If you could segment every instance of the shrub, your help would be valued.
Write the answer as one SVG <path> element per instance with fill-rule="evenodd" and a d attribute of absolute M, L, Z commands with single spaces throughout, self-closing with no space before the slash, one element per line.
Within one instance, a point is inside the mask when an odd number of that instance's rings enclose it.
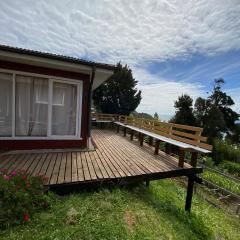
<path fill-rule="evenodd" d="M 222 162 L 224 160 L 226 160 L 234 162 L 240 162 L 240 148 L 239 146 L 230 144 L 228 141 L 218 140 L 220 139 L 215 139 L 214 144 L 214 149 L 213 160 L 218 164 Z"/>
<path fill-rule="evenodd" d="M 46 190 L 43 185 L 44 181 L 46 181 L 46 178 L 42 176 L 30 176 L 27 172 L 23 171 L 13 171 L 9 173 L 4 169 L 0 169 L 0 228 L 5 228 L 11 225 L 21 224 L 30 220 L 33 213 L 39 210 L 49 207 L 50 202 L 52 198 L 51 195 L 46 194 Z"/>
<path fill-rule="evenodd" d="M 238 163 L 227 161 L 226 160 L 224 161 L 220 164 L 220 167 L 228 172 L 237 176 L 240 177 L 240 163 Z"/>

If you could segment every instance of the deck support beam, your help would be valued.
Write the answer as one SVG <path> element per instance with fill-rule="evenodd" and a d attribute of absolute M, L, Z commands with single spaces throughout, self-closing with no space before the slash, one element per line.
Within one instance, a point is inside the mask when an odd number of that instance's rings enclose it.
<path fill-rule="evenodd" d="M 194 186 L 194 175 L 192 176 L 188 176 L 188 181 L 187 192 L 185 206 L 185 211 L 190 212 L 191 208 L 192 199 Z"/>
<path fill-rule="evenodd" d="M 198 166 L 197 165 L 198 152 L 192 152 L 191 156 L 191 160 L 190 165 L 194 167 Z"/>
<path fill-rule="evenodd" d="M 159 148 L 160 140 L 156 140 L 155 143 L 155 149 L 154 154 L 157 155 L 158 155 L 159 151 Z"/>
<path fill-rule="evenodd" d="M 150 179 L 146 179 L 146 187 L 149 188 L 150 181 L 148 180 Z"/>
<path fill-rule="evenodd" d="M 179 159 L 178 166 L 182 168 L 183 168 L 184 165 L 185 153 L 184 149 L 180 148 L 179 151 Z"/>

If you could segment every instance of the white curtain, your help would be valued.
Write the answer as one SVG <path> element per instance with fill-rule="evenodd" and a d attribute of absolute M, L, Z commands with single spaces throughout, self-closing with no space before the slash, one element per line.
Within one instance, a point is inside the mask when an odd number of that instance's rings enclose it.
<path fill-rule="evenodd" d="M 5 136 L 3 137 L 11 136 L 12 134 L 12 98 L 13 80 L 13 76 L 12 74 L 4 73 L 0 73 L 0 136 Z"/>
<path fill-rule="evenodd" d="M 70 135 L 75 135 L 76 133 L 76 117 L 77 111 L 76 113 L 77 107 L 77 86 L 73 84 L 67 84 L 58 82 L 54 82 L 53 85 L 53 94 L 52 115 L 52 135 L 63 135 L 61 136 Z"/>
<path fill-rule="evenodd" d="M 41 78 L 28 76 L 16 75 L 16 90 L 15 94 L 16 96 L 16 100 L 15 117 L 16 115 L 15 124 L 16 136 L 47 136 L 48 108 L 48 79 Z"/>

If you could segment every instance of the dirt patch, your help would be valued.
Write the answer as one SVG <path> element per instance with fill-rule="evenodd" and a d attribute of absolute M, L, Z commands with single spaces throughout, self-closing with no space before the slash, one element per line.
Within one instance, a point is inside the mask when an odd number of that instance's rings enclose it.
<path fill-rule="evenodd" d="M 127 210 L 124 214 L 124 218 L 127 228 L 129 231 L 133 231 L 133 229 L 136 223 L 136 221 L 135 217 L 132 212 L 131 212 Z"/>
<path fill-rule="evenodd" d="M 67 213 L 66 222 L 68 225 L 72 225 L 76 224 L 77 220 L 78 211 L 77 213 L 76 209 L 72 208 L 71 207 Z"/>

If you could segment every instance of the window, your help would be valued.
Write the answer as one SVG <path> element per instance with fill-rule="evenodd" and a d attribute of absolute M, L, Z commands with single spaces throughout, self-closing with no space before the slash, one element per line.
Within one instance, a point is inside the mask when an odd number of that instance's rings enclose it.
<path fill-rule="evenodd" d="M 79 124 L 80 105 L 81 101 L 80 97 L 82 89 L 82 81 L 55 79 L 38 76 L 33 76 L 26 74 L 15 73 L 13 74 L 0 72 L 0 137 L 7 137 L 22 138 L 26 137 L 45 138 L 65 138 L 80 137 Z"/>
<path fill-rule="evenodd" d="M 4 73 L 0 73 L 0 136 L 11 136 L 12 134 L 12 99 L 13 83 L 13 79 L 12 74 Z"/>
<path fill-rule="evenodd" d="M 16 89 L 15 96 L 16 100 L 15 115 L 16 119 L 15 120 L 15 127 L 16 125 L 15 132 L 16 136 L 47 136 L 48 116 L 48 105 L 44 104 L 41 104 L 41 101 L 34 101 L 40 96 L 48 96 L 48 83 L 48 79 L 20 75 L 16 75 Z M 44 99 L 44 103 L 48 103 L 48 97 Z"/>
<path fill-rule="evenodd" d="M 75 135 L 76 129 L 76 120 L 77 112 L 76 114 L 77 104 L 77 86 L 72 84 L 68 84 L 56 82 L 54 82 L 53 85 L 53 96 L 52 117 L 52 134 L 55 135 Z"/>

